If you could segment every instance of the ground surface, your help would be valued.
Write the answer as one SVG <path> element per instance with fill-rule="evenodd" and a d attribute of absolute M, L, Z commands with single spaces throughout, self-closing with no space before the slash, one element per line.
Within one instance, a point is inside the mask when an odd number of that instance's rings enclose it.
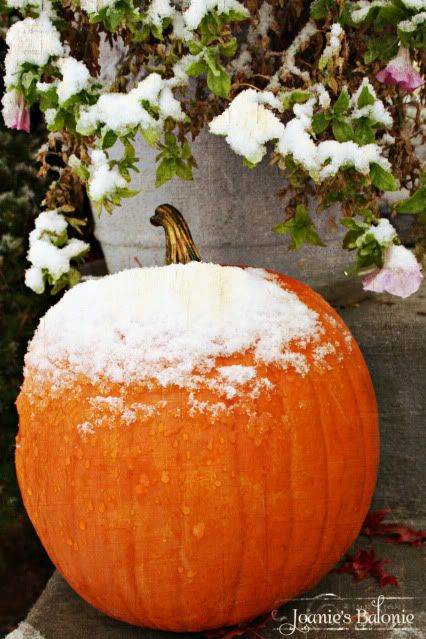
<path fill-rule="evenodd" d="M 377 557 L 389 559 L 386 569 L 397 578 L 400 587 L 388 586 L 380 588 L 373 578 L 355 584 L 351 576 L 331 573 L 312 591 L 282 607 L 278 619 L 269 619 L 265 625 L 254 631 L 245 631 L 244 636 L 259 639 L 274 639 L 284 636 L 302 637 L 310 634 L 317 639 L 333 639 L 339 630 L 345 639 L 352 639 L 360 637 L 387 639 L 423 639 L 426 635 L 426 610 L 425 549 L 384 543 L 375 539 L 373 543 Z M 178 639 L 193 637 L 199 639 L 203 635 L 189 635 L 168 633 L 133 627 L 113 620 L 99 613 L 79 598 L 56 571 L 42 595 L 24 623 L 9 635 L 8 639 Z M 336 622 L 318 624 L 312 616 L 308 621 L 301 616 L 307 612 L 337 615 Z M 376 615 L 379 595 L 384 595 L 383 603 L 379 602 L 380 619 L 370 618 L 367 623 L 363 614 L 356 611 L 364 609 L 371 615 Z M 407 620 L 395 625 L 385 615 L 398 614 L 402 620 L 403 610 Z M 368 540 L 364 537 L 357 540 L 356 547 L 368 548 Z M 367 635 L 359 634 L 368 631 Z"/>

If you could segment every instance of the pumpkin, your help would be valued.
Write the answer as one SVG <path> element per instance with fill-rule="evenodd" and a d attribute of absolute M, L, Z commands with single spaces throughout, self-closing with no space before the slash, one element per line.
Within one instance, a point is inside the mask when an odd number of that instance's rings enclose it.
<path fill-rule="evenodd" d="M 195 631 L 240 623 L 272 609 L 315 586 L 334 565 L 357 536 L 372 497 L 378 462 L 378 423 L 376 401 L 369 373 L 357 344 L 336 312 L 311 288 L 287 276 L 258 269 L 203 264 L 182 217 L 175 209 L 163 204 L 151 221 L 166 228 L 168 262 L 181 262 L 160 267 L 133 269 L 77 285 L 45 314 L 27 352 L 24 383 L 17 404 L 21 421 L 16 446 L 17 473 L 25 506 L 44 547 L 59 571 L 80 596 L 102 612 L 128 623 L 176 631 Z"/>

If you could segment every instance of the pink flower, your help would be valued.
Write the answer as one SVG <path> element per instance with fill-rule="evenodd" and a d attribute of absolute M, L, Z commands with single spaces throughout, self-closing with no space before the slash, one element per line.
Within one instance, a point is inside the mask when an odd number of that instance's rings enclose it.
<path fill-rule="evenodd" d="M 2 100 L 3 108 L 2 113 L 4 121 L 7 127 L 12 129 L 23 130 L 28 133 L 30 130 L 30 116 L 29 111 L 26 107 L 25 100 L 22 94 L 15 90 L 12 90 L 5 93 Z"/>
<path fill-rule="evenodd" d="M 423 276 L 421 272 L 421 268 L 414 255 L 409 250 L 402 246 L 393 244 L 385 251 L 383 268 L 374 272 L 363 281 L 363 286 L 364 290 L 372 291 L 378 293 L 386 291 L 392 294 L 405 298 L 416 292 L 420 286 Z"/>
<path fill-rule="evenodd" d="M 377 73 L 376 78 L 379 82 L 392 85 L 398 85 L 403 91 L 411 92 L 424 84 L 424 81 L 418 72 L 412 66 L 408 49 L 401 46 L 396 57 L 391 60 L 384 69 Z"/>

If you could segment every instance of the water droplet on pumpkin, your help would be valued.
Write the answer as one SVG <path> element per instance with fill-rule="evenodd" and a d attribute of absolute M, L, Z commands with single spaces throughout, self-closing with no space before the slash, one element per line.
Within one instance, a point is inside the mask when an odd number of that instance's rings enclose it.
<path fill-rule="evenodd" d="M 188 570 L 186 574 L 189 579 L 192 579 L 197 573 L 197 571 L 193 570 Z"/>
<path fill-rule="evenodd" d="M 32 494 L 32 489 L 30 488 L 28 488 L 27 492 L 30 497 Z"/>
<path fill-rule="evenodd" d="M 81 520 L 79 524 L 80 530 L 84 531 L 86 528 L 86 522 L 83 520 Z"/>
<path fill-rule="evenodd" d="M 220 487 L 222 484 L 223 483 L 219 480 L 216 480 L 214 483 L 214 484 L 216 487 Z"/>
<path fill-rule="evenodd" d="M 204 535 L 205 530 L 205 526 L 204 522 L 198 522 L 198 523 L 194 525 L 192 530 L 193 534 L 197 539 L 201 539 Z"/>
<path fill-rule="evenodd" d="M 67 537 L 66 541 L 67 545 L 72 546 L 73 544 L 73 542 L 71 538 L 69 537 Z"/>
<path fill-rule="evenodd" d="M 186 505 L 182 505 L 181 508 L 181 510 L 184 515 L 188 515 L 190 512 L 190 508 Z"/>
<path fill-rule="evenodd" d="M 182 574 L 184 570 L 182 566 L 179 566 L 177 570 L 179 574 Z"/>
<path fill-rule="evenodd" d="M 183 440 L 188 440 L 189 435 L 187 434 L 189 433 L 184 432 L 182 435 Z"/>
<path fill-rule="evenodd" d="M 99 507 L 98 505 L 99 512 L 103 513 L 104 512 L 105 512 L 106 507 L 104 502 L 100 502 Z"/>
<path fill-rule="evenodd" d="M 162 471 L 161 477 L 161 481 L 164 483 L 168 483 L 170 479 L 169 475 L 167 471 Z"/>
<path fill-rule="evenodd" d="M 90 468 L 91 463 L 90 462 L 89 460 L 86 460 L 84 466 L 85 464 L 85 468 L 87 469 Z"/>
<path fill-rule="evenodd" d="M 79 547 L 77 543 L 75 541 L 73 545 L 74 550 L 77 550 L 75 551 L 79 550 Z"/>
<path fill-rule="evenodd" d="M 94 506 L 92 500 L 89 500 L 87 504 L 87 506 L 89 511 L 93 511 L 94 510 Z"/>

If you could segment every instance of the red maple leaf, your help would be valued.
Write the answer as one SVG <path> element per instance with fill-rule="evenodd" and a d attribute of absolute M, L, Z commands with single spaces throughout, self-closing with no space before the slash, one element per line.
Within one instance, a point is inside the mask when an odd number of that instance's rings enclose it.
<path fill-rule="evenodd" d="M 371 512 L 367 515 L 360 533 L 368 537 L 379 536 L 383 537 L 385 542 L 390 543 L 407 544 L 414 547 L 419 546 L 426 541 L 426 531 L 417 531 L 411 528 L 401 524 L 383 523 L 384 518 L 390 512 L 389 508 Z"/>
<path fill-rule="evenodd" d="M 380 587 L 384 587 L 388 585 L 399 586 L 396 578 L 384 569 L 385 564 L 390 563 L 386 560 L 382 560 L 376 558 L 374 549 L 367 550 L 361 549 L 352 554 L 346 554 L 341 566 L 333 571 L 340 574 L 348 574 L 352 575 L 355 582 L 359 582 L 368 578 L 372 577 L 376 579 Z"/>
<path fill-rule="evenodd" d="M 227 627 L 205 631 L 203 634 L 206 639 L 231 639 L 243 635 L 248 634 L 257 639 L 264 639 L 258 631 L 264 627 L 271 618 L 271 613 L 268 613 L 250 622 L 244 622 L 233 627 Z"/>

